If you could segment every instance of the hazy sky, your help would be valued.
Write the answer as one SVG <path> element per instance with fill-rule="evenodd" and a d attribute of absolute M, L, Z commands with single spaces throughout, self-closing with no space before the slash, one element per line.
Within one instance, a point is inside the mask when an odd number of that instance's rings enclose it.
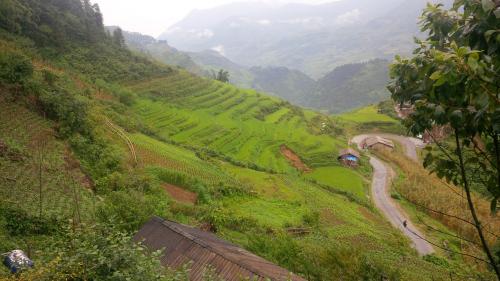
<path fill-rule="evenodd" d="M 138 0 L 93 0 L 92 3 L 98 3 L 104 16 L 105 25 L 120 25 L 124 30 L 139 32 L 151 35 L 156 37 L 170 26 L 184 18 L 191 10 L 198 9 L 205 9 L 228 3 L 246 1 L 244 2 L 253 1 L 280 3 L 297 2 L 315 4 L 334 1 L 336 0 Z"/>

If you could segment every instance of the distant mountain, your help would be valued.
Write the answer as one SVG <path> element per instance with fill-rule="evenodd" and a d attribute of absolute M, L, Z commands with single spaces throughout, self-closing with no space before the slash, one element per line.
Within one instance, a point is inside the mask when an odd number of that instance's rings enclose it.
<path fill-rule="evenodd" d="M 209 49 L 215 50 L 236 63 L 247 66 L 281 66 L 299 70 L 314 78 L 318 79 L 336 67 L 341 65 L 366 61 L 378 58 L 391 59 L 395 53 L 409 53 L 413 46 L 413 37 L 419 34 L 417 20 L 428 0 L 344 0 L 319 5 L 297 4 L 289 4 L 282 6 L 271 5 L 261 2 L 235 3 L 206 10 L 195 10 L 183 20 L 170 28 L 158 38 L 167 39 L 172 45 L 182 50 L 197 52 Z M 442 0 L 448 3 L 452 0 Z"/>
<path fill-rule="evenodd" d="M 351 64 L 341 66 L 326 75 L 318 81 L 317 90 L 314 95 L 310 96 L 304 105 L 310 107 L 333 112 L 343 112 L 350 109 L 361 107 L 388 99 L 391 95 L 386 88 L 389 78 L 389 61 L 380 59 L 377 59 L 363 63 Z"/>
<path fill-rule="evenodd" d="M 252 88 L 260 91 L 264 91 L 285 99 L 293 103 L 301 105 L 306 105 L 312 94 L 316 91 L 317 85 L 316 81 L 300 71 L 290 69 L 283 67 L 252 67 L 250 70 L 254 77 Z"/>
<path fill-rule="evenodd" d="M 217 71 L 221 69 L 227 70 L 230 74 L 230 81 L 231 83 L 243 88 L 253 88 L 253 82 L 255 78 L 249 69 L 245 67 L 235 63 L 217 52 L 212 50 L 206 50 L 201 52 L 193 52 L 187 53 L 192 59 L 193 61 L 207 71 Z"/>
<path fill-rule="evenodd" d="M 215 50 L 207 50 L 199 52 L 183 52 L 171 47 L 165 40 L 157 40 L 150 36 L 131 32 L 123 31 L 127 45 L 132 49 L 146 54 L 159 61 L 184 68 L 191 72 L 202 76 L 211 77 L 212 72 L 224 69 L 230 73 L 230 82 L 240 87 L 253 89 L 269 93 L 287 100 L 295 104 L 330 112 L 342 112 L 370 104 L 379 102 L 388 98 L 389 94 L 385 87 L 388 80 L 388 60 L 377 59 L 363 63 L 347 64 L 334 69 L 318 80 L 312 78 L 303 72 L 285 67 L 275 67 L 271 66 L 259 67 L 245 67 L 230 60 Z M 106 27 L 111 32 L 117 27 Z"/>
<path fill-rule="evenodd" d="M 170 46 L 166 40 L 158 40 L 151 36 L 139 33 L 122 30 L 127 46 L 131 49 L 145 54 L 157 60 L 170 65 L 181 67 L 195 74 L 204 75 L 203 69 L 195 63 L 189 55 Z M 106 26 L 106 30 L 111 33 L 118 27 L 114 26 Z"/>

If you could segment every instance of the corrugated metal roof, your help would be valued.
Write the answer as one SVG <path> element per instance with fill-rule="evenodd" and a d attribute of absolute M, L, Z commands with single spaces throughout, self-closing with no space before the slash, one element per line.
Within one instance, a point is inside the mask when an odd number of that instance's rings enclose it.
<path fill-rule="evenodd" d="M 289 271 L 274 264 L 218 237 L 211 233 L 170 221 L 155 217 L 143 226 L 139 232 L 135 235 L 134 240 L 138 242 L 142 241 L 145 246 L 154 251 L 164 249 L 164 255 L 161 260 L 162 265 L 174 268 L 178 268 L 191 261 L 190 281 L 201 281 L 207 268 L 211 268 L 223 279 L 229 281 L 238 281 L 250 279 L 251 280 L 296 281 L 307 281 L 305 279 L 290 273 Z"/>
<path fill-rule="evenodd" d="M 394 148 L 394 143 L 390 140 L 380 137 L 376 136 L 378 137 L 371 137 L 367 138 L 364 142 L 367 147 L 372 147 L 373 145 L 380 144 L 385 145 L 389 147 Z"/>

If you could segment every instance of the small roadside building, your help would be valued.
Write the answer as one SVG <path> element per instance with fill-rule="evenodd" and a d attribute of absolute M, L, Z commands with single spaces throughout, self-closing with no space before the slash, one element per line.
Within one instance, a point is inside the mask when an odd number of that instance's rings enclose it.
<path fill-rule="evenodd" d="M 390 140 L 377 136 L 373 137 L 369 137 L 364 140 L 361 145 L 363 149 L 378 149 L 393 150 L 395 147 L 394 143 Z"/>
<path fill-rule="evenodd" d="M 163 266 L 176 269 L 188 264 L 190 269 L 189 276 L 190 281 L 202 281 L 206 271 L 210 269 L 218 275 L 222 280 L 231 281 L 251 280 L 260 281 L 307 281 L 305 279 L 293 274 L 287 270 L 272 263 L 220 238 L 213 234 L 205 231 L 156 217 L 154 217 L 141 228 L 134 238 L 135 242 L 140 242 L 151 251 L 163 250 L 161 261 Z"/>
<path fill-rule="evenodd" d="M 339 152 L 338 160 L 345 165 L 351 167 L 359 167 L 360 155 L 356 150 L 349 148 L 343 150 Z"/>

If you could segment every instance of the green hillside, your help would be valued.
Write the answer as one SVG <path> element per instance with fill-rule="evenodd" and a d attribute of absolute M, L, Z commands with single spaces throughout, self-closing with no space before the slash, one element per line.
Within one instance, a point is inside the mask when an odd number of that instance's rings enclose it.
<path fill-rule="evenodd" d="M 275 172 L 294 172 L 294 170 L 280 153 L 280 146 L 286 145 L 301 156 L 308 166 L 336 165 L 336 157 L 338 150 L 347 144 L 341 135 L 333 135 L 336 126 L 330 118 L 316 114 L 306 115 L 303 110 L 277 99 L 249 90 L 241 90 L 230 85 L 198 78 L 189 74 L 180 72 L 167 78 L 135 84 L 130 88 L 140 96 L 134 108 L 144 122 L 156 130 L 160 137 L 217 153 L 248 166 L 255 165 L 262 169 Z M 323 122 L 329 125 L 330 132 L 314 132 L 314 127 L 320 127 Z M 285 113 L 282 109 L 289 109 Z"/>
<path fill-rule="evenodd" d="M 153 62 L 128 50 L 119 34 L 111 36 L 105 32 L 98 6 L 77 0 L 66 1 L 52 0 L 42 4 L 32 0 L 11 0 L 0 5 L 0 208 L 0 253 L 24 248 L 38 266 L 20 275 L 21 280 L 180 280 L 181 273 L 160 268 L 158 256 L 132 244 L 130 238 L 151 216 L 155 215 L 210 230 L 216 234 L 311 280 L 445 280 L 451 271 L 466 273 L 469 269 L 459 257 L 439 257 L 421 258 L 409 245 L 409 241 L 377 212 L 368 198 L 368 189 L 371 173 L 366 157 L 362 157 L 360 169 L 352 170 L 342 166 L 336 160 L 338 151 L 348 144 L 348 121 L 296 107 L 280 99 L 196 76 L 185 71 Z M 167 184 L 177 186 L 197 196 L 197 202 L 185 204 L 168 191 Z M 20 280 L 1 267 L 0 280 Z"/>

